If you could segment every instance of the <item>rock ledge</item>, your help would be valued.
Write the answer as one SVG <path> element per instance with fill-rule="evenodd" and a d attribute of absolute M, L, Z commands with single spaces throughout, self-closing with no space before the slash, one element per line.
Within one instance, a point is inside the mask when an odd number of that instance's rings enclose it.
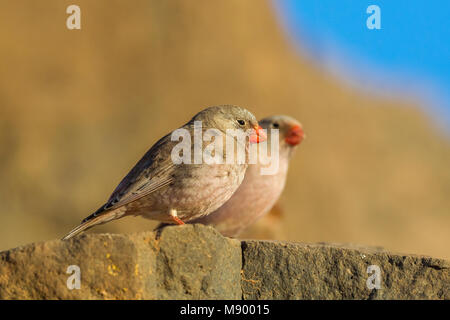
<path fill-rule="evenodd" d="M 165 228 L 159 232 L 147 232 L 127 235 L 111 234 L 87 234 L 68 241 L 57 240 L 32 244 L 0 253 L 0 299 L 450 299 L 450 261 L 421 256 L 394 254 L 378 248 L 353 247 L 325 244 L 306 244 L 286 242 L 246 240 L 240 241 L 223 237 L 213 228 L 200 225 L 187 225 Z"/>

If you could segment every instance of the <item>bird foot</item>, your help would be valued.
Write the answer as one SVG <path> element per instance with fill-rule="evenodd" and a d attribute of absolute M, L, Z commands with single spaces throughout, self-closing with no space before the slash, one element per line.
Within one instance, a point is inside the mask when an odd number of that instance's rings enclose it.
<path fill-rule="evenodd" d="M 183 225 L 185 224 L 177 215 L 177 211 L 173 209 L 172 209 L 170 213 L 172 219 L 175 223 L 179 225 Z"/>
<path fill-rule="evenodd" d="M 177 224 L 179 225 L 183 225 L 185 224 L 181 219 L 176 216 L 172 216 L 173 221 Z"/>

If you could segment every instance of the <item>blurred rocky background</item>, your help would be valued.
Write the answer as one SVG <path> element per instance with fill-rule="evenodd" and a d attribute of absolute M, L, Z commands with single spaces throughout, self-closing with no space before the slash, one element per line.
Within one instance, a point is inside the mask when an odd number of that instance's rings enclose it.
<path fill-rule="evenodd" d="M 271 1 L 206 1 L 129 1 L 75 1 L 81 8 L 82 30 L 68 30 L 66 8 L 74 1 L 56 0 L 37 1 L 19 0 L 0 3 L 0 250 L 31 242 L 59 238 L 104 202 L 120 180 L 158 138 L 187 121 L 191 116 L 204 107 L 219 104 L 236 104 L 250 109 L 258 118 L 281 113 L 288 114 L 302 121 L 307 137 L 293 158 L 285 191 L 276 209 L 243 237 L 322 242 L 356 243 L 384 247 L 390 250 L 450 258 L 450 140 L 419 107 L 403 100 L 390 100 L 356 91 L 311 63 L 296 51 L 281 27 Z M 155 223 L 139 218 L 127 218 L 93 229 L 92 232 L 122 233 L 152 229 Z"/>

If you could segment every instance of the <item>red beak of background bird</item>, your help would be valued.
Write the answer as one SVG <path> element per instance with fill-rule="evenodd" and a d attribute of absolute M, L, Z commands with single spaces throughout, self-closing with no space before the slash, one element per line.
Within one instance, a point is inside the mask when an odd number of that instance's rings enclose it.
<path fill-rule="evenodd" d="M 262 127 L 258 125 L 254 127 L 255 133 L 252 133 L 249 138 L 250 143 L 259 143 L 264 141 L 267 140 L 267 136 L 265 132 L 262 128 Z"/>
<path fill-rule="evenodd" d="M 301 126 L 297 125 L 294 125 L 289 131 L 285 139 L 285 141 L 289 144 L 293 146 L 297 145 L 301 143 L 305 137 L 305 136 L 304 132 Z"/>

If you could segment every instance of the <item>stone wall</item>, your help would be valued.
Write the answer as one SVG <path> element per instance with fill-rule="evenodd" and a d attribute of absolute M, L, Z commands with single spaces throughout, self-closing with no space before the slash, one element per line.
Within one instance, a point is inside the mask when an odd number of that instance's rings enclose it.
<path fill-rule="evenodd" d="M 212 228 L 201 225 L 187 225 L 165 228 L 158 232 L 147 232 L 127 235 L 117 234 L 87 234 L 68 241 L 56 240 L 28 245 L 0 253 L 0 299 L 450 299 L 450 262 L 443 260 L 420 256 L 394 254 L 381 249 L 323 244 L 307 244 L 284 242 L 228 239 L 223 237 Z M 376 271 L 368 273 L 368 266 Z"/>

